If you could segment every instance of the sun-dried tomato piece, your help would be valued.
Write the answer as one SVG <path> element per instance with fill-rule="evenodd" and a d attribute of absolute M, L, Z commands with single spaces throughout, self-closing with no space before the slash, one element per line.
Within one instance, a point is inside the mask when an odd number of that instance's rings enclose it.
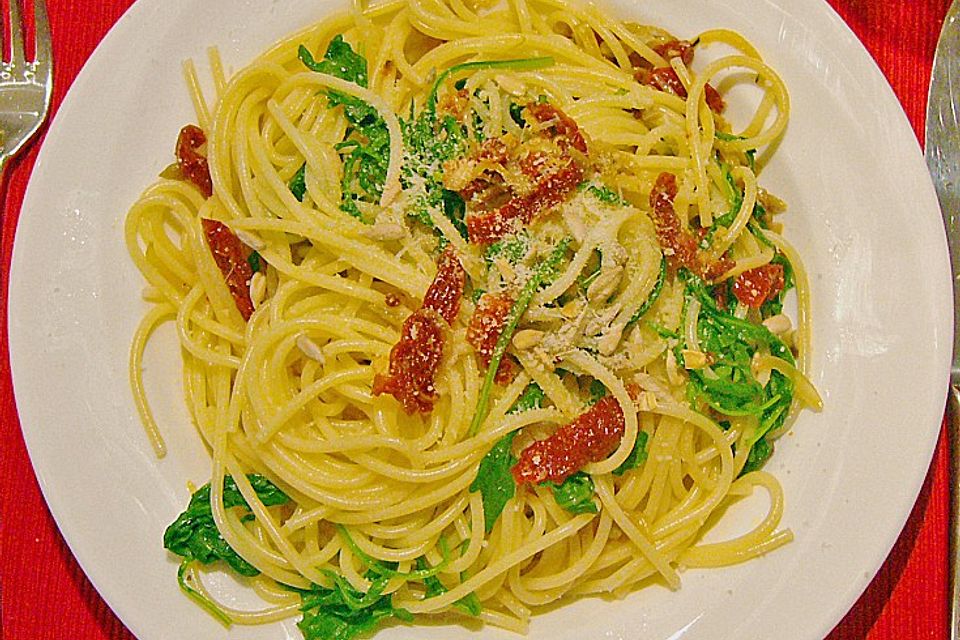
<path fill-rule="evenodd" d="M 733 286 L 734 295 L 740 303 L 752 308 L 759 308 L 768 300 L 782 291 L 785 285 L 785 278 L 783 266 L 779 264 L 768 264 L 744 272 L 738 276 Z"/>
<path fill-rule="evenodd" d="M 452 246 L 448 246 L 439 258 L 437 273 L 426 293 L 421 308 L 429 308 L 435 311 L 449 323 L 452 324 L 459 310 L 466 279 L 466 273 Z"/>
<path fill-rule="evenodd" d="M 671 67 L 662 67 L 655 69 L 649 73 L 649 78 L 645 84 L 647 84 L 661 91 L 673 94 L 681 98 L 687 99 L 688 95 L 687 90 L 674 69 Z"/>
<path fill-rule="evenodd" d="M 431 309 L 421 308 L 409 316 L 403 324 L 401 337 L 390 353 L 389 375 L 376 374 L 371 388 L 374 395 L 391 394 L 398 400 L 408 414 L 431 412 L 437 396 L 434 381 L 443 355 L 445 322 L 437 312 Z"/>
<path fill-rule="evenodd" d="M 734 262 L 725 256 L 707 263 L 698 248 L 699 244 L 694 234 L 684 228 L 674 208 L 674 201 L 678 192 L 676 176 L 665 172 L 659 175 L 650 195 L 651 216 L 657 237 L 669 265 L 674 269 L 685 267 L 707 280 L 715 280 L 734 266 Z"/>
<path fill-rule="evenodd" d="M 489 366 L 497 342 L 503 330 L 506 319 L 514 303 L 512 298 L 504 294 L 488 294 L 481 296 L 474 313 L 471 317 L 467 330 L 466 338 L 468 343 L 473 346 L 484 366 Z M 516 364 L 510 359 L 505 357 L 499 365 L 495 380 L 499 384 L 508 384 L 516 374 Z"/>
<path fill-rule="evenodd" d="M 561 147 L 571 146 L 582 153 L 587 153 L 587 147 L 586 142 L 576 122 L 554 105 L 547 103 L 529 103 L 525 111 L 542 124 L 549 122 L 552 123 L 548 129 Z"/>
<path fill-rule="evenodd" d="M 703 264 L 702 259 L 703 254 L 701 252 L 698 259 L 698 272 L 705 280 L 714 281 L 718 279 L 724 274 L 735 266 L 736 262 L 726 256 L 722 256 L 708 264 Z"/>
<path fill-rule="evenodd" d="M 481 144 L 476 158 L 481 161 L 487 161 L 504 166 L 510 158 L 510 148 L 501 137 L 488 138 Z"/>
<path fill-rule="evenodd" d="M 707 83 L 704 88 L 705 94 L 705 99 L 708 106 L 711 110 L 718 114 L 722 114 L 726 107 L 725 101 L 721 95 L 714 87 Z"/>
<path fill-rule="evenodd" d="M 523 196 L 515 196 L 502 206 L 491 211 L 472 213 L 467 216 L 468 234 L 471 242 L 488 245 L 515 231 L 516 222 L 527 224 L 532 221 L 539 212 L 557 205 L 563 201 L 583 179 L 583 170 L 568 157 L 566 163 L 560 169 L 549 174 L 539 182 L 533 192 Z"/>
<path fill-rule="evenodd" d="M 194 125 L 187 125 L 180 130 L 176 146 L 177 163 L 182 175 L 189 181 L 198 187 L 204 198 L 209 198 L 213 191 L 207 156 L 201 154 L 199 150 L 206 144 L 207 140 L 203 130 Z"/>
<path fill-rule="evenodd" d="M 248 260 L 252 250 L 246 245 L 225 225 L 221 222 L 209 219 L 201 219 L 201 223 L 208 246 L 218 267 L 222 273 L 238 309 L 245 320 L 249 319 L 255 309 L 250 296 L 250 281 L 253 275 L 253 270 Z"/>
<path fill-rule="evenodd" d="M 654 51 L 667 60 L 677 57 L 681 58 L 682 62 L 688 66 L 693 62 L 694 57 L 695 45 L 689 41 L 683 40 L 671 40 L 660 45 L 653 47 Z"/>
<path fill-rule="evenodd" d="M 400 341 L 391 349 L 388 375 L 375 374 L 372 390 L 373 395 L 391 394 L 399 401 L 408 414 L 431 412 L 436 398 L 435 377 L 442 358 L 445 339 L 444 331 L 454 320 L 459 310 L 466 274 L 452 247 L 448 247 L 438 260 L 438 271 L 426 294 L 421 307 L 407 318 L 403 324 Z"/>
<path fill-rule="evenodd" d="M 678 192 L 676 176 L 666 172 L 659 175 L 650 194 L 650 204 L 652 211 L 652 219 L 657 237 L 669 265 L 674 268 L 685 267 L 696 270 L 698 266 L 697 254 L 698 248 L 696 239 L 692 234 L 684 229 L 674 209 L 674 201 Z"/>
<path fill-rule="evenodd" d="M 602 460 L 616 449 L 625 431 L 624 415 L 618 401 L 611 396 L 605 396 L 586 412 L 567 425 L 561 426 L 555 433 L 543 440 L 535 442 L 522 451 L 516 465 L 512 467 L 511 472 L 517 484 L 542 482 L 548 480 L 555 483 L 561 483 L 589 463 Z"/>
<path fill-rule="evenodd" d="M 673 67 L 664 67 L 653 69 L 639 67 L 634 70 L 634 78 L 638 83 L 652 87 L 660 91 L 673 94 L 683 99 L 688 98 L 688 92 Z M 717 114 L 722 113 L 726 108 L 725 102 L 720 93 L 708 83 L 704 86 L 705 99 L 709 108 Z"/>

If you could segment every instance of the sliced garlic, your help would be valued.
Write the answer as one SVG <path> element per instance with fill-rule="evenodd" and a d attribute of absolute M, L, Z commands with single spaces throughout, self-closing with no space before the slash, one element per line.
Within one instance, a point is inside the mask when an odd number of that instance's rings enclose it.
<path fill-rule="evenodd" d="M 297 346 L 305 356 L 318 362 L 322 365 L 325 364 L 325 357 L 320 347 L 311 339 L 305 334 L 300 334 L 296 341 Z"/>

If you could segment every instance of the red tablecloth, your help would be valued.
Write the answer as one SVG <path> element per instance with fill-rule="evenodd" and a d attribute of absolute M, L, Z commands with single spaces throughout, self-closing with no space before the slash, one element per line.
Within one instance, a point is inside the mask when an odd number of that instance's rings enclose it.
<path fill-rule="evenodd" d="M 0 484 L 0 636 L 7 640 L 118 640 L 132 637 L 87 581 L 61 537 L 43 502 L 21 438 L 11 387 L 6 337 L 6 295 L 0 301 Z M 947 516 L 948 494 L 946 446 L 943 438 L 916 506 L 893 551 L 864 595 L 830 636 L 830 640 L 869 638 L 873 640 L 939 639 L 947 637 Z M 937 37 L 950 0 L 829 0 L 871 52 L 890 81 L 918 135 L 922 141 L 928 80 Z M 58 105 L 78 72 L 101 38 L 134 0 L 48 0 L 53 32 L 57 79 L 53 105 Z M 7 275 L 16 220 L 36 153 L 36 145 L 31 152 L 14 163 L 4 183 L 2 258 L 3 293 L 7 292 Z"/>

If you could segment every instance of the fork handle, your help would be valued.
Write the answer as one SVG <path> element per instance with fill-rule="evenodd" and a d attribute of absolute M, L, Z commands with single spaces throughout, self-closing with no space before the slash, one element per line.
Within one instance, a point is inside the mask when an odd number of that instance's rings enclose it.
<path fill-rule="evenodd" d="M 950 640 L 960 640 L 960 382 L 954 382 L 950 387 L 948 398 L 947 415 L 950 485 L 949 546 L 949 587 L 948 592 L 950 596 Z"/>

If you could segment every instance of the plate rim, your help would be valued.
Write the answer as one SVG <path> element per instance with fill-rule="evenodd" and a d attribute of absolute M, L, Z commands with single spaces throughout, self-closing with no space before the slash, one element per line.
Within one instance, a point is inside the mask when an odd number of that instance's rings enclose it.
<path fill-rule="evenodd" d="M 162 4 L 164 0 L 136 0 L 116 21 L 89 56 L 64 97 L 53 119 L 31 172 L 17 224 L 18 229 L 34 202 L 45 159 L 56 144 L 62 120 L 69 118 L 82 87 L 86 85 L 91 72 L 122 31 Z M 52 488 L 52 482 L 42 462 L 44 454 L 30 427 L 21 424 L 21 431 L 32 467 L 47 506 L 72 554 L 100 596 L 130 631 L 139 631 L 134 612 L 122 611 L 115 607 L 115 593 L 108 597 L 99 586 L 102 569 L 87 562 L 87 554 L 75 534 L 62 526 L 63 510 Z M 897 97 L 886 75 L 849 25 L 826 0 L 802 0 L 805 4 L 821 6 L 834 28 L 840 28 L 859 52 L 857 64 L 868 68 L 870 82 L 882 81 L 884 99 L 895 106 L 901 120 L 895 130 L 898 145 L 907 144 L 916 150 L 910 164 L 921 167 L 927 176 L 926 195 L 939 209 L 932 183 L 923 160 L 920 143 L 906 114 L 903 104 Z M 862 580 L 850 585 L 845 598 L 838 598 L 832 615 L 833 621 L 821 631 L 825 634 L 835 627 L 856 602 L 875 577 L 899 538 L 916 502 L 930 467 L 940 434 L 939 420 L 936 429 L 929 427 L 924 464 L 916 466 L 912 485 L 904 492 L 911 497 L 900 501 L 907 505 L 901 512 L 896 534 L 886 541 L 879 559 Z M 7 304 L 7 319 L 10 372 L 19 420 L 21 400 L 30 394 L 23 389 L 27 385 L 18 373 L 23 367 L 17 364 L 28 357 L 29 345 L 22 343 L 17 330 L 16 314 L 25 293 L 17 291 L 15 281 L 25 259 L 17 259 L 19 242 L 15 233 L 8 281 Z M 949 355 L 942 346 L 939 351 L 942 363 L 938 368 L 943 372 L 943 400 L 946 401 L 949 364 Z M 945 345 L 953 343 L 945 338 L 953 334 L 953 323 L 947 318 L 941 321 Z M 766 0 L 768 5 L 780 7 L 785 0 Z M 946 255 L 946 238 L 944 230 L 943 245 L 937 253 Z"/>

